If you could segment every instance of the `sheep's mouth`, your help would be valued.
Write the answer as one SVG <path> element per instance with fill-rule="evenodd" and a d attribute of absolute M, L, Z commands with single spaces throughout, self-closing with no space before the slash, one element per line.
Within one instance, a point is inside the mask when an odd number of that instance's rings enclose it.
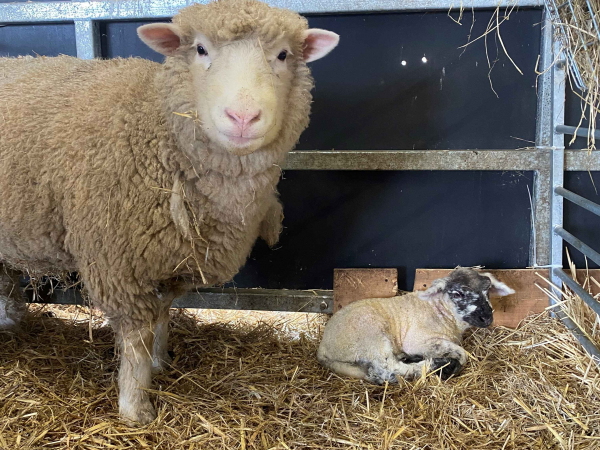
<path fill-rule="evenodd" d="M 227 146 L 230 152 L 235 154 L 239 156 L 250 154 L 257 150 L 261 146 L 264 141 L 264 136 L 245 136 L 229 134 L 229 133 L 220 132 L 223 139 L 227 142 Z"/>

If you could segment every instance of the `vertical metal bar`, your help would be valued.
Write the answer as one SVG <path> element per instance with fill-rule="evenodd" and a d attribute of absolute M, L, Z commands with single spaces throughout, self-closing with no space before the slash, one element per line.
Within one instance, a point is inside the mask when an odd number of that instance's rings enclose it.
<path fill-rule="evenodd" d="M 100 36 L 99 23 L 91 20 L 76 20 L 75 23 L 77 57 L 83 59 L 93 59 L 101 56 L 101 49 Z"/>
<path fill-rule="evenodd" d="M 534 172 L 532 199 L 532 226 L 531 230 L 529 260 L 531 266 L 550 264 L 549 250 L 550 246 L 550 236 L 547 231 L 551 228 L 551 216 L 550 199 L 552 186 L 551 179 L 551 160 L 549 156 L 544 167 L 539 169 Z M 544 72 L 538 78 L 537 94 L 538 98 L 536 128 L 536 148 L 545 149 L 552 146 L 553 125 L 552 100 L 552 70 L 546 70 L 551 66 L 553 59 L 553 31 L 549 13 L 544 9 L 541 31 L 539 71 Z"/>
<path fill-rule="evenodd" d="M 564 136 L 556 131 L 556 125 L 564 125 L 565 83 L 565 60 L 557 60 L 561 54 L 561 45 L 558 39 L 553 44 L 553 59 L 554 63 L 552 67 L 552 149 L 551 178 L 552 182 L 551 195 L 551 220 L 550 239 L 550 264 L 554 267 L 562 267 L 563 240 L 560 236 L 554 233 L 554 229 L 563 227 L 563 197 L 555 193 L 555 188 L 563 186 L 564 180 L 565 159 L 564 154 Z M 562 286 L 562 282 L 555 271 L 550 271 L 550 278 L 552 282 L 559 290 Z M 560 299 L 560 293 L 555 290 L 556 295 Z M 550 297 L 551 304 L 555 301 Z"/>

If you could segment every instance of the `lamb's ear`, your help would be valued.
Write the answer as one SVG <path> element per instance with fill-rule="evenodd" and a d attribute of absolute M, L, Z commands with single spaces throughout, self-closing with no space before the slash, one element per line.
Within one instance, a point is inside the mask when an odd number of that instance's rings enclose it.
<path fill-rule="evenodd" d="M 153 23 L 138 27 L 137 32 L 140 39 L 150 48 L 166 56 L 173 56 L 181 45 L 181 32 L 177 26 L 169 23 Z"/>
<path fill-rule="evenodd" d="M 481 275 L 489 278 L 492 284 L 490 291 L 490 293 L 494 294 L 498 296 L 505 296 L 510 295 L 515 293 L 515 291 L 502 282 L 498 280 L 492 275 L 489 273 L 482 273 Z"/>
<path fill-rule="evenodd" d="M 429 300 L 436 296 L 441 294 L 446 288 L 447 282 L 447 278 L 440 278 L 442 279 L 437 279 L 433 281 L 431 285 L 427 290 L 419 292 L 418 293 L 419 298 L 423 300 Z"/>
<path fill-rule="evenodd" d="M 319 29 L 309 29 L 304 32 L 304 41 L 303 58 L 305 62 L 311 62 L 319 59 L 325 56 L 337 46 L 339 42 L 339 35 L 330 31 Z"/>

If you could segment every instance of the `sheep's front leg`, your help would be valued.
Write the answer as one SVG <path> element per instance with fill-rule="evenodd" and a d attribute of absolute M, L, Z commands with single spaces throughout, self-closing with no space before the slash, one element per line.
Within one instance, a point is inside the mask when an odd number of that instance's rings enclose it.
<path fill-rule="evenodd" d="M 428 343 L 428 348 L 424 356 L 431 359 L 431 370 L 433 371 L 440 370 L 440 375 L 443 380 L 459 373 L 468 360 L 467 355 L 464 349 L 460 346 L 452 342 L 444 340 L 436 340 Z"/>
<path fill-rule="evenodd" d="M 19 286 L 19 274 L 0 266 L 0 330 L 8 330 L 17 328 L 20 322 L 25 315 L 27 310 L 26 304 Z"/>
<path fill-rule="evenodd" d="M 121 349 L 121 362 L 119 374 L 119 386 L 120 390 L 119 401 L 119 410 L 122 417 L 129 421 L 147 425 L 156 418 L 156 413 L 146 390 L 150 387 L 151 383 L 152 352 L 154 335 L 154 330 L 150 327 L 129 327 L 124 330 L 117 330 Z"/>

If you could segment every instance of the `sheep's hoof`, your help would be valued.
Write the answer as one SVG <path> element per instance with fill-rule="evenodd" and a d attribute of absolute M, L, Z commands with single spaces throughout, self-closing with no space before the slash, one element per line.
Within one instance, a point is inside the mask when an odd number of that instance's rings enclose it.
<path fill-rule="evenodd" d="M 399 361 L 405 364 L 411 364 L 418 363 L 424 360 L 424 357 L 421 355 L 404 355 L 403 357 L 399 359 Z"/>
<path fill-rule="evenodd" d="M 443 380 L 446 380 L 452 376 L 458 374 L 462 367 L 460 363 L 457 359 L 451 358 L 434 358 L 431 367 L 431 371 L 439 371 L 440 378 Z"/>
<path fill-rule="evenodd" d="M 170 366 L 173 360 L 170 354 L 172 352 L 167 352 L 160 356 L 154 356 L 151 369 L 153 374 L 161 373 L 166 370 L 168 366 Z"/>
<path fill-rule="evenodd" d="M 121 409 L 120 413 L 123 420 L 130 426 L 134 426 L 145 425 L 149 424 L 155 420 L 157 416 L 156 412 L 150 401 L 146 400 L 140 404 L 136 409 L 132 408 L 127 410 Z"/>

